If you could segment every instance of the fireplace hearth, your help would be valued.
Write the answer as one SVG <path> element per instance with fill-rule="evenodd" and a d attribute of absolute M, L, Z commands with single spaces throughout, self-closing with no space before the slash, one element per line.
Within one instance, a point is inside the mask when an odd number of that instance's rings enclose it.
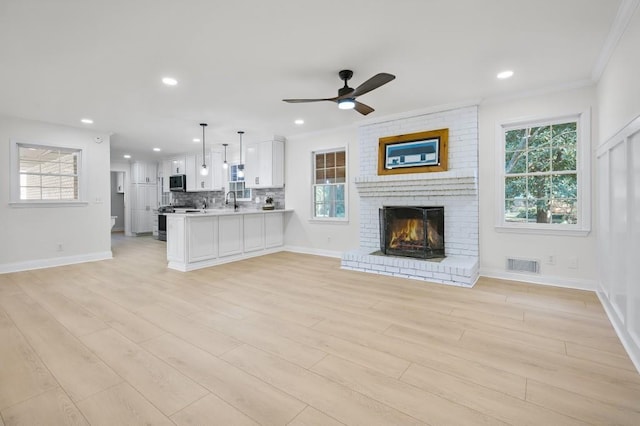
<path fill-rule="evenodd" d="M 426 259 L 445 258 L 444 227 L 444 207 L 385 206 L 379 209 L 380 235 L 380 248 L 382 253 L 386 255 L 400 256 Z"/>

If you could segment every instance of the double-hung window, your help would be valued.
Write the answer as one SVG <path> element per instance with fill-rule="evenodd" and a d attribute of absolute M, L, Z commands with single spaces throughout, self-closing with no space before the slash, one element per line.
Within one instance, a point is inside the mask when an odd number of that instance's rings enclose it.
<path fill-rule="evenodd" d="M 13 175 L 12 202 L 17 203 L 65 203 L 81 201 L 80 180 L 81 171 L 82 151 L 78 149 L 22 143 L 14 143 L 12 150 L 13 164 L 18 167 L 12 171 Z"/>
<path fill-rule="evenodd" d="M 589 123 L 586 114 L 545 120 L 504 124 L 499 129 L 501 151 L 499 166 L 502 170 L 499 177 L 499 216 L 497 226 L 502 230 L 518 230 L 526 232 L 570 232 L 585 233 L 589 231 L 590 224 L 589 145 Z"/>
<path fill-rule="evenodd" d="M 237 200 L 250 201 L 252 197 L 250 188 L 246 188 L 245 185 L 244 174 L 238 173 L 239 169 L 239 164 L 232 164 L 229 168 L 229 191 L 235 192 Z"/>
<path fill-rule="evenodd" d="M 313 152 L 313 219 L 326 219 L 347 220 L 346 192 L 346 149 L 339 149 L 337 150 Z"/>

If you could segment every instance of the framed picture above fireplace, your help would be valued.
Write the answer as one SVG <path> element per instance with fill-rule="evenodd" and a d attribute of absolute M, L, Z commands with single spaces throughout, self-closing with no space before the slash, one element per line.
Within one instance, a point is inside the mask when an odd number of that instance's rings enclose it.
<path fill-rule="evenodd" d="M 448 170 L 448 128 L 436 130 L 379 138 L 378 175 L 413 173 L 438 172 Z"/>

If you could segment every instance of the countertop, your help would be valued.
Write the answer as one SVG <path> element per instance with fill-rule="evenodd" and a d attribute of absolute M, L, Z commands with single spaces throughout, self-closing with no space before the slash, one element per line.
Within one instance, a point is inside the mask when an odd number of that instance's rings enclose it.
<path fill-rule="evenodd" d="M 212 209 L 205 209 L 204 212 L 201 209 L 196 212 L 188 212 L 190 213 L 183 212 L 165 213 L 169 216 L 192 217 L 215 216 L 237 215 L 241 215 L 260 214 L 264 213 L 268 214 L 271 213 L 275 213 L 290 212 L 294 210 L 290 209 L 276 209 L 272 210 L 252 209 L 239 209 L 237 212 L 230 208 L 216 208 Z M 196 210 L 194 209 L 188 209 L 191 210 Z"/>

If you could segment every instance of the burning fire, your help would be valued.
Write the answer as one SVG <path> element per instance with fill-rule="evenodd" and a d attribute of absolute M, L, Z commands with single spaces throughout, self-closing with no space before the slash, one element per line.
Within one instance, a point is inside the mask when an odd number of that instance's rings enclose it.
<path fill-rule="evenodd" d="M 390 241 L 388 247 L 392 249 L 397 249 L 410 248 L 415 249 L 420 247 L 424 248 L 424 222 L 420 219 L 399 219 L 394 222 L 394 228 L 392 229 Z M 427 242 L 430 248 L 438 248 L 442 247 L 442 238 L 438 233 L 436 228 L 432 222 L 428 220 L 427 225 Z"/>
<path fill-rule="evenodd" d="M 412 245 L 421 244 L 424 240 L 424 232 L 422 224 L 422 220 L 416 219 L 405 219 L 401 220 L 397 220 L 396 225 L 392 231 L 390 241 L 388 247 L 391 248 L 398 248 L 405 245 Z"/>

